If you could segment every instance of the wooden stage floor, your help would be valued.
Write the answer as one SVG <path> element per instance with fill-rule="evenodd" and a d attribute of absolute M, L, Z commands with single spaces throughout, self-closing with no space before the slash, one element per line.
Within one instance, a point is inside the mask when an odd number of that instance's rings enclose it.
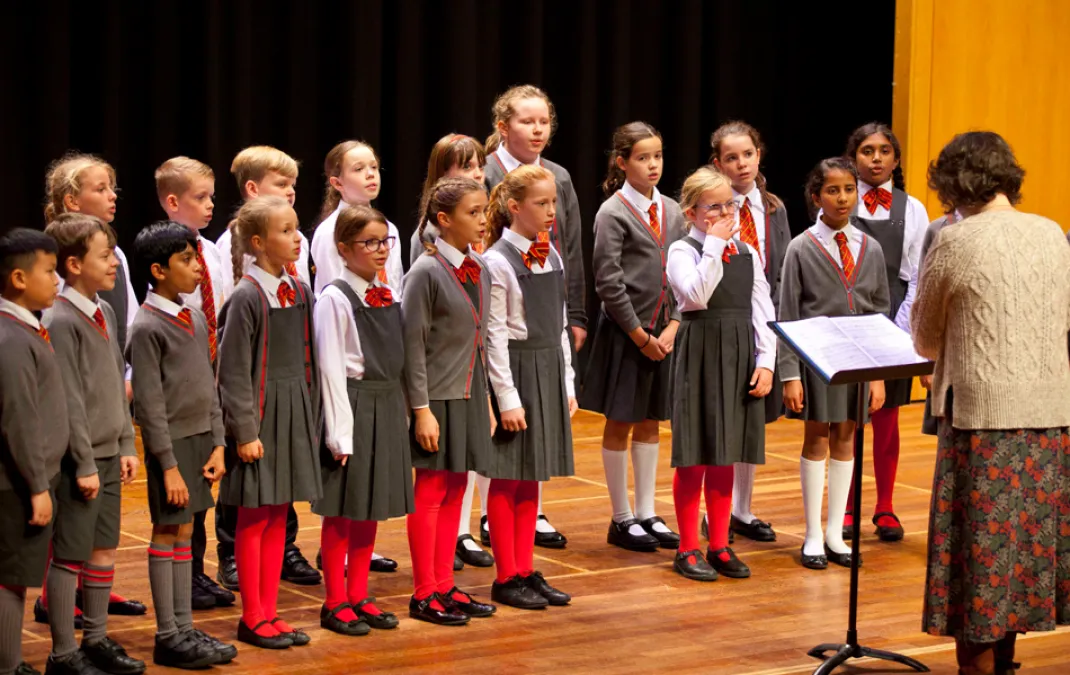
<path fill-rule="evenodd" d="M 833 567 L 825 571 L 808 571 L 797 563 L 804 529 L 798 470 L 801 424 L 783 420 L 769 427 L 767 465 L 759 469 L 754 498 L 755 513 L 775 526 L 779 540 L 771 545 L 739 540 L 735 549 L 753 570 L 753 578 L 704 584 L 685 580 L 671 571 L 672 552 L 630 553 L 605 544 L 610 510 L 600 457 L 601 417 L 580 411 L 574 422 L 577 477 L 554 480 L 545 490 L 545 512 L 570 540 L 565 550 L 536 549 L 537 565 L 554 584 L 575 596 L 571 606 L 533 613 L 504 607 L 491 619 L 476 619 L 466 628 L 439 627 L 407 619 L 407 604 L 413 584 L 403 519 L 381 525 L 376 551 L 400 561 L 398 573 L 372 575 L 371 590 L 383 608 L 399 613 L 400 629 L 348 639 L 318 628 L 323 589 L 281 583 L 280 609 L 289 622 L 310 632 L 313 645 L 274 653 L 239 644 L 240 656 L 223 670 L 232 674 L 347 673 L 376 669 L 410 673 L 628 673 L 653 672 L 775 675 L 811 672 L 817 664 L 805 652 L 818 643 L 843 641 L 846 625 L 849 570 Z M 955 673 L 953 641 L 920 633 L 929 499 L 936 440 L 920 435 L 921 404 L 902 410 L 903 448 L 895 502 L 907 534 L 899 544 L 879 543 L 868 524 L 863 531 L 864 566 L 861 571 L 860 637 L 864 645 L 897 651 L 920 659 L 938 673 Z M 146 568 L 146 544 L 150 529 L 143 479 L 124 494 L 123 534 L 117 567 L 117 591 L 150 604 Z M 1030 634 L 1018 642 L 1022 673 L 1070 673 L 1070 629 L 1051 633 Z M 112 618 L 110 631 L 134 655 L 150 661 L 155 624 L 150 616 Z M 34 623 L 28 602 L 24 637 L 24 657 L 43 671 L 49 645 L 47 627 Z M 672 505 L 669 431 L 664 429 L 657 497 L 661 514 L 671 525 L 676 522 Z M 197 626 L 232 641 L 240 611 L 230 608 L 196 613 Z M 311 561 L 318 550 L 319 523 L 303 504 L 299 544 Z M 457 574 L 458 585 L 488 598 L 494 571 L 469 568 Z M 899 666 L 860 661 L 852 672 L 908 672 Z M 871 511 L 874 497 L 872 474 L 867 464 L 864 512 Z M 215 570 L 214 544 L 209 544 L 209 573 Z"/>

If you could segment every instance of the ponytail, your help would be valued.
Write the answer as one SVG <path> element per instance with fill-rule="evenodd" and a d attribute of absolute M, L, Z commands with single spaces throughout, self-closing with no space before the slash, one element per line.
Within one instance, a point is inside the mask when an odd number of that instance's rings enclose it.
<path fill-rule="evenodd" d="M 525 199 L 528 188 L 535 183 L 541 181 L 547 181 L 554 182 L 554 175 L 548 170 L 538 165 L 524 165 L 507 174 L 500 183 L 493 188 L 485 213 L 488 223 L 488 245 L 493 245 L 501 238 L 503 230 L 511 225 L 511 216 L 508 206 L 510 200 L 521 202 Z"/>
<path fill-rule="evenodd" d="M 617 158 L 627 161 L 630 157 L 634 147 L 639 142 L 651 138 L 662 139 L 660 134 L 653 126 L 641 121 L 635 121 L 617 128 L 613 134 L 612 145 L 608 160 L 607 174 L 602 186 L 603 192 L 607 198 L 613 195 L 618 189 L 622 188 L 626 180 L 626 174 L 617 164 Z"/>
<path fill-rule="evenodd" d="M 239 230 L 238 219 L 236 218 L 229 222 L 227 228 L 231 235 L 231 258 L 233 279 L 236 286 L 244 274 L 244 265 L 245 247 L 244 238 Z"/>
<path fill-rule="evenodd" d="M 764 210 L 769 216 L 784 207 L 782 200 L 774 194 L 767 190 L 767 181 L 763 173 L 759 170 L 756 175 L 755 182 L 760 192 Z"/>
<path fill-rule="evenodd" d="M 492 189 L 485 212 L 488 227 L 487 238 L 488 247 L 493 245 L 501 238 L 503 230 L 510 225 L 510 221 L 507 203 L 508 199 L 503 197 L 509 188 L 503 188 L 504 180 Z"/>
<path fill-rule="evenodd" d="M 419 238 L 425 249 L 433 254 L 437 250 L 433 244 L 426 241 L 425 237 L 429 223 L 437 230 L 437 214 L 441 212 L 452 214 L 465 195 L 475 191 L 481 190 L 485 192 L 485 186 L 469 178 L 447 177 L 439 180 L 429 192 L 426 197 L 426 205 L 421 214 L 422 222 L 418 228 Z"/>

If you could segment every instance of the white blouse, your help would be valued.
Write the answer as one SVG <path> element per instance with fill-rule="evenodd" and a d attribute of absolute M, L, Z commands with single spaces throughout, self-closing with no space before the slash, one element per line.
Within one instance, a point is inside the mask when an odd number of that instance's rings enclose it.
<path fill-rule="evenodd" d="M 315 291 L 318 296 L 333 281 L 340 277 L 345 266 L 344 261 L 338 252 L 334 238 L 336 222 L 341 210 L 348 207 L 348 203 L 340 202 L 337 208 L 321 223 L 316 227 L 311 244 L 312 255 L 316 268 Z M 404 271 L 402 263 L 400 235 L 395 225 L 387 220 L 388 236 L 395 237 L 394 246 L 390 251 L 385 267 L 387 278 L 387 285 L 392 289 L 397 289 L 399 294 L 393 298 L 397 302 L 401 301 L 400 295 Z"/>

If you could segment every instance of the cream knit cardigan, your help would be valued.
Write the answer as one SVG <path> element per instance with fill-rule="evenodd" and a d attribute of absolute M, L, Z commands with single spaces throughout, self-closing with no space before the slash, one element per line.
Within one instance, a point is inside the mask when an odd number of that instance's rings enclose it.
<path fill-rule="evenodd" d="M 918 354 L 937 361 L 933 382 L 933 415 L 943 417 L 947 390 L 954 389 L 953 427 L 974 430 L 1044 429 L 1070 426 L 1070 356 L 1067 351 L 1070 328 L 1070 246 L 1059 225 L 1045 218 L 1012 210 L 995 210 L 980 213 L 943 229 L 926 257 L 911 315 L 912 336 Z"/>

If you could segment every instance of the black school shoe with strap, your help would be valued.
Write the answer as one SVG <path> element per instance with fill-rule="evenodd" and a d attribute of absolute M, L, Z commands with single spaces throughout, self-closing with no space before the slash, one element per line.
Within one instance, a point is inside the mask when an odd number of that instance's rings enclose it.
<path fill-rule="evenodd" d="M 228 607 L 233 605 L 236 600 L 235 594 L 217 584 L 204 573 L 192 575 L 192 593 L 191 598 L 193 609 L 210 609 L 214 607 Z"/>
<path fill-rule="evenodd" d="M 657 515 L 639 522 L 640 526 L 651 536 L 657 540 L 660 548 L 675 550 L 679 548 L 680 543 L 680 539 L 679 535 L 668 528 L 664 520 Z M 668 532 L 661 532 L 654 528 L 654 524 L 662 524 Z"/>
<path fill-rule="evenodd" d="M 494 560 L 492 555 L 481 549 L 472 549 L 467 546 L 465 542 L 470 541 L 475 545 L 475 539 L 469 534 L 461 535 L 457 540 L 456 545 L 454 569 L 456 571 L 462 568 L 466 564 L 474 567 L 487 568 L 494 566 Z M 457 568 L 457 559 L 461 561 L 461 568 Z"/>
<path fill-rule="evenodd" d="M 178 632 L 166 638 L 156 635 L 153 652 L 153 663 L 160 666 L 189 670 L 206 668 L 219 662 L 219 657 L 215 650 L 189 633 Z"/>
<path fill-rule="evenodd" d="M 287 649 L 293 646 L 293 641 L 288 637 L 281 634 L 276 636 L 272 636 L 268 637 L 259 635 L 255 631 L 265 625 L 269 625 L 268 621 L 262 621 L 252 628 L 248 627 L 242 619 L 239 619 L 237 631 L 237 639 L 242 642 L 264 649 L 269 649 L 276 650 Z"/>
<path fill-rule="evenodd" d="M 497 608 L 492 604 L 478 602 L 469 594 L 455 586 L 444 594 L 440 594 L 439 600 L 443 603 L 447 610 L 454 607 L 462 613 L 474 618 L 484 618 L 489 617 L 495 613 Z M 459 600 L 454 597 L 456 595 L 462 596 L 466 600 Z"/>
<path fill-rule="evenodd" d="M 685 578 L 697 581 L 708 582 L 716 581 L 719 576 L 716 570 L 707 563 L 700 550 L 696 549 L 688 551 L 676 553 L 673 564 L 673 570 Z"/>
<path fill-rule="evenodd" d="M 419 600 L 414 596 L 410 597 L 409 612 L 410 618 L 438 625 L 451 626 L 459 626 L 466 625 L 470 620 L 470 616 L 458 610 L 455 605 L 447 604 L 443 598 L 437 593 L 433 593 L 426 598 Z M 433 607 L 432 603 L 437 600 L 444 609 L 440 610 Z"/>
<path fill-rule="evenodd" d="M 525 580 L 519 576 L 513 576 L 503 583 L 496 580 L 492 583 L 491 598 L 494 602 L 519 609 L 530 610 L 538 610 L 545 609 L 549 604 L 548 600 L 526 584 Z"/>
<path fill-rule="evenodd" d="M 549 532 L 541 532 L 536 528 L 534 545 L 544 548 L 555 549 L 562 549 L 566 547 L 568 539 L 563 534 L 557 531 Z M 550 523 L 545 515 L 539 515 L 536 519 Z"/>
<path fill-rule="evenodd" d="M 281 575 L 281 580 L 300 585 L 319 585 L 322 581 L 322 576 L 319 571 L 312 567 L 297 548 L 290 548 L 285 552 Z"/>
<path fill-rule="evenodd" d="M 711 567 L 717 571 L 721 576 L 739 579 L 751 577 L 751 571 L 749 567 L 739 559 L 731 548 L 726 547 L 718 550 L 707 550 L 707 561 Z"/>
<path fill-rule="evenodd" d="M 15 675 L 41 675 L 40 671 L 36 670 L 32 665 L 28 663 L 23 661 L 17 667 L 15 671 Z"/>
<path fill-rule="evenodd" d="M 198 629 L 193 628 L 186 633 L 208 645 L 217 655 L 218 659 L 216 663 L 218 665 L 229 663 L 237 656 L 238 652 L 237 648 L 233 645 L 224 642 Z"/>
<path fill-rule="evenodd" d="M 901 541 L 904 537 L 904 530 L 898 517 L 892 512 L 880 512 L 873 515 L 872 521 L 876 528 L 876 533 L 881 541 L 890 542 L 896 542 Z M 880 520 L 885 517 L 893 519 L 897 523 L 893 526 L 881 525 Z"/>
<path fill-rule="evenodd" d="M 394 560 L 386 557 L 374 558 L 374 556 L 370 563 L 369 568 L 371 572 L 384 573 L 394 573 L 398 568 L 398 563 Z"/>
<path fill-rule="evenodd" d="M 341 603 L 332 610 L 325 605 L 321 606 L 320 619 L 320 627 L 338 634 L 348 636 L 360 636 L 367 635 L 371 630 L 370 626 L 366 623 L 360 620 L 352 621 L 344 621 L 337 616 L 340 612 L 353 607 L 348 603 Z"/>
<path fill-rule="evenodd" d="M 282 636 L 290 639 L 294 646 L 305 646 L 310 644 L 311 640 L 310 636 L 301 630 L 293 629 L 288 632 L 279 631 Z M 279 630 L 275 625 L 277 622 L 281 621 L 281 617 L 276 617 L 268 621 L 272 626 Z"/>
<path fill-rule="evenodd" d="M 746 523 L 732 515 L 730 519 L 730 533 L 737 533 L 755 541 L 768 543 L 776 541 L 776 534 L 771 525 L 755 517 L 750 523 Z"/>
<path fill-rule="evenodd" d="M 138 616 L 146 614 L 147 608 L 141 601 L 125 599 L 120 601 L 109 601 L 108 606 L 108 614 L 115 616 Z M 79 587 L 76 591 L 75 605 L 78 609 L 83 609 L 83 598 L 82 591 Z"/>
<path fill-rule="evenodd" d="M 701 532 L 701 536 L 709 542 L 708 522 L 707 517 L 704 515 L 700 522 Z M 730 526 L 728 534 L 728 543 L 733 544 L 735 540 L 735 534 Z"/>
<path fill-rule="evenodd" d="M 364 609 L 366 605 L 377 603 L 375 597 L 369 596 L 357 603 L 353 608 L 359 619 L 366 623 L 372 628 L 379 630 L 388 630 L 396 628 L 399 624 L 397 616 L 393 613 L 380 610 L 379 614 L 371 614 Z"/>
<path fill-rule="evenodd" d="M 231 554 L 226 556 L 220 556 L 217 575 L 217 579 L 220 585 L 227 590 L 232 592 L 239 591 L 238 575 L 235 557 Z"/>
<path fill-rule="evenodd" d="M 91 663 L 85 654 L 79 650 L 61 659 L 55 659 L 51 654 L 48 658 L 46 666 L 45 675 L 109 675 Z"/>
<path fill-rule="evenodd" d="M 607 543 L 627 550 L 639 552 L 652 552 L 657 550 L 660 545 L 659 540 L 645 531 L 640 534 L 632 534 L 629 530 L 634 525 L 639 525 L 639 521 L 634 518 L 630 518 L 621 523 L 611 520 L 607 536 Z"/>
<path fill-rule="evenodd" d="M 81 650 L 96 667 L 112 675 L 139 675 L 145 671 L 146 665 L 143 661 L 129 656 L 123 647 L 109 637 L 105 637 L 99 641 L 91 644 L 82 643 Z"/>

